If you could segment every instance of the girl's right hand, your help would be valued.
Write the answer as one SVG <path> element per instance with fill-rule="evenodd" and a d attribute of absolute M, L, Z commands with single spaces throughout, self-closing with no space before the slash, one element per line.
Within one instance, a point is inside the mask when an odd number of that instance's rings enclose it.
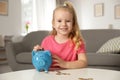
<path fill-rule="evenodd" d="M 35 45 L 37 46 L 34 46 L 33 50 L 36 51 L 41 50 L 43 48 L 39 45 Z"/>

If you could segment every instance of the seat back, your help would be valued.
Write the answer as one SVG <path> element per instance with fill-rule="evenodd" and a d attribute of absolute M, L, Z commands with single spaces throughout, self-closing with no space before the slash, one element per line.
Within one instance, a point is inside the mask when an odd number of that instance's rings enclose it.
<path fill-rule="evenodd" d="M 88 29 L 90 30 L 81 30 L 82 34 L 86 44 L 86 51 L 89 52 L 96 52 L 104 43 L 110 39 L 112 39 L 112 38 L 120 36 L 120 30 L 118 29 L 90 29 L 92 30 Z"/>
<path fill-rule="evenodd" d="M 33 31 L 35 32 L 31 32 L 26 35 L 23 39 L 23 42 L 22 43 L 24 47 L 25 47 L 27 51 L 32 51 L 33 47 L 38 44 L 42 44 L 41 43 L 45 36 L 46 37 L 48 34 L 49 36 L 49 31 Z"/>

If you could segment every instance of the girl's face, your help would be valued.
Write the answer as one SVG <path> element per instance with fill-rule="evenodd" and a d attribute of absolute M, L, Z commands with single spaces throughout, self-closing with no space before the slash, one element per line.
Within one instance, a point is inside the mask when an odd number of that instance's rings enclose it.
<path fill-rule="evenodd" d="M 60 10 L 56 10 L 54 16 L 54 21 L 53 28 L 57 31 L 57 35 L 61 35 L 68 36 L 69 34 L 72 30 L 73 21 L 73 17 L 71 13 L 69 11 L 62 9 L 58 9 Z"/>

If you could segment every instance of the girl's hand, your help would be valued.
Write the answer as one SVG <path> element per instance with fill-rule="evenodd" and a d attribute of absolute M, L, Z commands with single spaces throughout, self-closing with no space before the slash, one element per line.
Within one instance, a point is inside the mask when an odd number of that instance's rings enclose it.
<path fill-rule="evenodd" d="M 34 46 L 33 50 L 36 51 L 41 50 L 39 49 L 44 49 L 39 45 L 35 45 L 37 46 Z"/>
<path fill-rule="evenodd" d="M 54 66 L 58 66 L 62 68 L 66 68 L 66 63 L 68 62 L 66 62 L 56 55 L 52 55 L 53 61 L 54 62 L 56 62 L 52 65 Z"/>

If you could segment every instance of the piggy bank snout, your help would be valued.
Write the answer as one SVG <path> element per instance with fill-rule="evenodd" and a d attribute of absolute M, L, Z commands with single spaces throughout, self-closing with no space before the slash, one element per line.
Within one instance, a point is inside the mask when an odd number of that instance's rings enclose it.
<path fill-rule="evenodd" d="M 40 60 L 39 63 L 40 66 L 45 66 L 46 64 L 47 63 L 43 60 Z"/>
<path fill-rule="evenodd" d="M 45 66 L 46 62 L 43 58 L 39 56 L 40 57 L 36 56 L 35 60 L 36 58 L 36 63 L 37 61 L 40 66 Z"/>

